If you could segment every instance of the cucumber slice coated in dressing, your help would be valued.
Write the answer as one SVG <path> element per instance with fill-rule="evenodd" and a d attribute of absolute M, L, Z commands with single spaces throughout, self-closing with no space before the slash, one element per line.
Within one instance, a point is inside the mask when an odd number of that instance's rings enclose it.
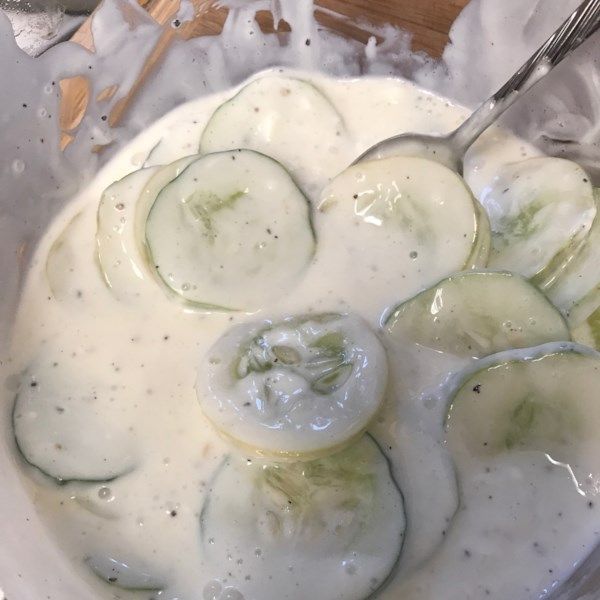
<path fill-rule="evenodd" d="M 554 304 L 562 310 L 567 316 L 571 326 L 577 326 L 587 319 L 600 305 L 600 212 L 597 213 L 587 237 L 578 252 L 554 281 L 549 285 L 545 291 Z M 594 190 L 596 206 L 600 206 L 600 187 Z"/>
<path fill-rule="evenodd" d="M 554 463 L 567 466 L 582 492 L 591 485 L 594 477 L 600 474 L 597 457 L 600 453 L 600 439 L 597 432 L 600 426 L 600 403 L 597 398 L 600 387 L 600 354 L 576 344 L 548 344 L 531 350 L 526 357 L 505 353 L 489 358 L 485 367 L 465 377 L 451 401 L 446 423 L 448 447 L 460 470 L 474 461 L 481 462 L 504 453 L 535 452 L 547 455 Z"/>
<path fill-rule="evenodd" d="M 488 264 L 492 243 L 492 236 L 488 216 L 483 206 L 475 199 L 473 200 L 475 211 L 476 221 L 478 225 L 476 239 L 469 258 L 464 266 L 464 270 L 471 269 L 476 269 L 484 267 Z"/>
<path fill-rule="evenodd" d="M 491 223 L 493 244 L 489 264 L 491 268 L 506 269 L 534 279 L 535 284 L 543 288 L 547 287 L 570 262 L 589 232 L 596 214 L 596 207 L 589 177 L 579 165 L 568 160 L 544 157 L 530 159 L 505 166 L 481 199 L 488 213 Z"/>
<path fill-rule="evenodd" d="M 85 226 L 85 217 L 84 213 L 79 213 L 70 220 L 65 228 L 51 246 L 46 263 L 46 275 L 52 295 L 61 302 L 72 300 L 78 297 L 81 287 L 80 268 L 81 270 L 80 254 L 73 239 Z"/>
<path fill-rule="evenodd" d="M 214 154 L 197 159 L 159 193 L 150 211 L 146 224 L 146 240 L 152 266 L 160 279 L 172 292 L 185 301 L 205 308 L 253 310 L 290 291 L 312 259 L 315 247 L 309 203 L 285 170 L 274 160 L 253 151 L 234 151 Z"/>
<path fill-rule="evenodd" d="M 302 183 L 319 182 L 323 185 L 350 161 L 338 151 L 349 146 L 342 118 L 328 99 L 312 84 L 298 79 L 276 76 L 265 76 L 257 79 L 246 86 L 234 97 L 217 109 L 207 124 L 201 139 L 200 152 L 205 154 L 242 148 L 258 151 L 272 157 L 278 161 Z"/>
<path fill-rule="evenodd" d="M 309 458 L 323 454 L 344 445 L 362 433 L 382 403 L 387 381 L 387 359 L 381 343 L 363 320 L 355 316 L 326 314 L 291 318 L 278 323 L 264 322 L 245 324 L 233 328 L 218 340 L 199 366 L 196 390 L 199 401 L 206 416 L 221 432 L 248 447 L 265 454 Z"/>
<path fill-rule="evenodd" d="M 211 486 L 211 491 L 201 513 L 201 534 L 205 566 L 214 573 L 216 581 L 226 579 L 247 598 L 262 598 L 265 584 L 275 591 L 274 596 L 291 600 L 321 599 L 334 600 L 364 600 L 377 590 L 387 579 L 399 559 L 406 525 L 402 496 L 391 475 L 388 461 L 372 438 L 365 436 L 342 452 L 312 462 L 263 464 L 235 456 L 227 459 Z"/>
<path fill-rule="evenodd" d="M 124 298 L 139 292 L 140 283 L 150 275 L 146 263 L 136 244 L 135 215 L 140 196 L 149 181 L 158 170 L 154 167 L 133 172 L 110 186 L 103 192 L 98 209 L 96 238 L 99 262 L 106 284 L 118 298 Z"/>
<path fill-rule="evenodd" d="M 574 340 L 600 351 L 600 306 L 582 323 L 572 330 L 572 334 Z"/>
<path fill-rule="evenodd" d="M 400 293 L 407 298 L 451 273 L 477 265 L 485 266 L 489 233 L 487 219 L 464 182 L 456 173 L 436 162 L 414 157 L 393 157 L 358 164 L 349 168 L 336 178 L 323 192 L 319 206 L 320 237 L 327 240 L 327 245 L 339 253 L 337 268 L 347 274 L 345 282 L 353 288 L 371 278 L 381 285 L 391 301 Z"/>
<path fill-rule="evenodd" d="M 384 329 L 393 339 L 415 342 L 423 346 L 462 357 L 480 358 L 504 350 L 534 346 L 548 342 L 570 340 L 569 330 L 561 314 L 536 287 L 519 275 L 499 272 L 466 272 L 451 276 L 394 309 L 385 322 Z"/>
<path fill-rule="evenodd" d="M 122 421 L 123 409 L 117 398 L 122 391 L 112 389 L 110 384 L 105 381 L 87 381 L 84 376 L 85 371 L 79 372 L 63 367 L 59 359 L 45 357 L 34 362 L 23 377 L 15 401 L 12 418 L 17 448 L 25 460 L 46 475 L 62 483 L 69 481 L 108 481 L 133 470 L 137 462 L 136 450 L 131 435 Z"/>
<path fill-rule="evenodd" d="M 199 158 L 197 155 L 191 155 L 179 159 L 158 169 L 149 180 L 143 189 L 139 197 L 136 207 L 134 221 L 134 228 L 133 233 L 138 250 L 138 254 L 148 263 L 148 250 L 146 242 L 145 233 L 146 223 L 151 209 L 163 188 L 179 176 L 186 167 Z"/>
<path fill-rule="evenodd" d="M 96 241 L 98 250 L 98 259 L 106 283 L 118 300 L 129 300 L 134 299 L 144 292 L 146 283 L 153 282 L 153 269 L 150 268 L 147 249 L 145 245 L 145 226 L 149 211 L 161 190 L 180 174 L 182 170 L 198 157 L 192 156 L 183 158 L 163 167 L 155 167 L 139 170 L 114 183 L 104 191 L 98 208 Z"/>

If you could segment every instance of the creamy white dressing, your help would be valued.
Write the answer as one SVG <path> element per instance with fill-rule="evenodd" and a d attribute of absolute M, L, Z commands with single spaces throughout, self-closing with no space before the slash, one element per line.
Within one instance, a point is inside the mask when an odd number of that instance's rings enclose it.
<path fill-rule="evenodd" d="M 145 270 L 119 268 L 119 290 L 108 288 L 98 268 L 96 239 L 97 213 L 102 193 L 109 185 L 143 165 L 166 164 L 197 150 L 203 128 L 217 107 L 237 92 L 230 90 L 183 105 L 146 130 L 113 159 L 55 221 L 40 244 L 28 278 L 16 321 L 9 370 L 15 377 L 39 359 L 58 363 L 63 381 L 76 377 L 101 382 L 111 390 L 96 407 L 104 421 L 113 421 L 129 434 L 127 451 L 135 459 L 133 468 L 113 481 L 98 484 L 71 482 L 59 487 L 31 469 L 27 474 L 37 506 L 59 543 L 97 590 L 99 597 L 129 597 L 95 578 L 87 567 L 105 574 L 107 556 L 145 574 L 145 587 L 160 588 L 162 592 L 136 592 L 130 597 L 219 600 L 243 600 L 263 600 L 306 597 L 276 577 L 277 585 L 269 584 L 269 566 L 259 547 L 251 564 L 234 555 L 217 568 L 206 560 L 200 540 L 199 519 L 214 478 L 226 456 L 235 453 L 251 462 L 257 458 L 223 438 L 202 413 L 194 388 L 199 363 L 219 337 L 236 324 L 313 312 L 355 312 L 376 329 L 389 309 L 434 282 L 427 276 L 431 263 L 412 268 L 422 257 L 397 257 L 398 263 L 411 265 L 400 274 L 396 285 L 379 275 L 381 265 L 366 260 L 350 261 L 337 233 L 344 221 L 314 217 L 318 248 L 310 265 L 287 294 L 269 299 L 256 313 L 205 312 L 176 301 Z M 590 499 L 598 490 L 579 491 L 566 471 L 538 455 L 498 460 L 460 491 L 469 501 L 459 505 L 456 475 L 444 444 L 443 424 L 447 398 L 440 386 L 452 373 L 475 362 L 414 345 L 388 345 L 391 379 L 386 405 L 370 429 L 389 460 L 405 500 L 407 535 L 397 570 L 381 593 L 382 597 L 430 600 L 441 598 L 538 598 L 564 579 L 593 546 L 600 527 L 600 515 Z M 342 80 L 294 72 L 323 91 L 344 120 L 345 134 L 330 147 L 332 162 L 320 162 L 314 185 L 305 185 L 313 206 L 319 202 L 319 187 L 379 139 L 401 132 L 446 133 L 458 125 L 468 112 L 403 80 L 370 78 Z M 539 154 L 535 149 L 499 130 L 489 131 L 469 154 L 465 176 L 477 197 L 485 193 L 501 165 Z M 337 564 L 330 577 L 351 578 L 367 564 Z M 371 246 L 352 249 L 365 258 L 382 255 L 376 236 L 370 237 Z M 289 138 L 294 153 L 311 163 L 311 146 Z M 297 573 L 290 558 L 290 578 L 312 577 L 311 573 Z M 137 196 L 126 193 L 118 202 L 134 202 Z M 260 108 L 270 109 L 268 95 Z M 62 236 L 60 255 L 54 243 Z M 300 176 L 310 179 L 308 166 Z M 97 436 L 92 428 L 82 435 Z M 350 269 L 354 285 L 347 285 Z M 318 586 L 310 592 L 318 599 Z"/>

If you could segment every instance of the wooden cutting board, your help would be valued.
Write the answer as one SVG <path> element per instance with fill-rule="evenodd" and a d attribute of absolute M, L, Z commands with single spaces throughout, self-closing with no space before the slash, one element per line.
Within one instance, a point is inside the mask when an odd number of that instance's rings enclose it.
<path fill-rule="evenodd" d="M 315 17 L 321 25 L 365 43 L 372 34 L 347 21 L 371 23 L 377 26 L 388 22 L 413 33 L 413 49 L 423 51 L 434 57 L 439 57 L 448 40 L 448 32 L 452 23 L 469 0 L 315 0 Z M 170 26 L 178 11 L 180 0 L 137 0 L 158 23 L 166 25 L 163 34 L 150 54 L 144 68 L 127 94 L 118 101 L 108 116 L 108 123 L 112 126 L 117 125 L 151 71 L 158 66 L 173 39 L 177 37 L 185 39 L 206 35 L 217 35 L 221 31 L 228 10 L 214 8 L 214 0 L 192 0 L 196 10 L 196 18 L 176 29 Z M 81 76 L 60 81 L 62 94 L 61 109 L 62 149 L 73 140 L 73 133 L 81 121 L 86 109 L 90 92 L 87 80 Z M 262 30 L 268 32 L 289 30 L 288 24 L 283 22 L 275 24 L 270 13 L 264 11 L 257 14 L 257 20 Z M 94 48 L 91 30 L 92 15 L 75 34 L 72 39 L 90 50 Z M 115 93 L 116 89 L 108 88 L 102 92 L 107 99 Z M 350 18 L 346 19 L 333 16 L 332 12 Z"/>

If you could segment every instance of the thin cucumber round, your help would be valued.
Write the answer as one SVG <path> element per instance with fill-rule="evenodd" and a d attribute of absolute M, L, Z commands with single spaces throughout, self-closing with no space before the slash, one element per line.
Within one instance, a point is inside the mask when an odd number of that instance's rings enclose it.
<path fill-rule="evenodd" d="M 596 212 L 593 191 L 588 175 L 575 163 L 563 159 L 543 157 L 530 159 L 505 166 L 490 187 L 482 196 L 481 200 L 488 213 L 492 230 L 492 249 L 489 266 L 498 269 L 506 269 L 534 279 L 536 285 L 544 289 L 570 262 L 591 228 Z"/>
<path fill-rule="evenodd" d="M 413 157 L 394 157 L 357 164 L 351 167 L 338 176 L 323 192 L 318 209 L 320 213 L 320 236 L 334 249 L 340 253 L 338 269 L 342 269 L 346 276 L 346 283 L 353 288 L 367 280 L 373 279 L 392 300 L 401 291 L 404 297 L 409 297 L 451 273 L 475 266 L 483 266 L 487 259 L 487 241 L 489 235 L 487 220 L 463 180 L 454 172 L 438 163 L 426 159 Z"/>
<path fill-rule="evenodd" d="M 388 335 L 399 342 L 404 340 L 417 343 L 423 346 L 462 357 L 480 358 L 504 350 L 534 346 L 553 341 L 570 341 L 570 334 L 566 322 L 560 313 L 538 289 L 521 276 L 504 272 L 466 272 L 451 276 L 394 309 L 384 324 L 384 329 Z"/>
<path fill-rule="evenodd" d="M 598 290 L 600 286 L 600 273 L 599 269 L 600 251 L 600 212 L 597 212 L 596 216 L 589 232 L 579 251 L 560 274 L 546 287 L 545 292 L 555 305 L 561 309 L 568 318 L 570 324 L 575 327 L 584 321 L 600 304 L 600 294 Z M 600 206 L 600 188 L 595 188 L 596 207 Z"/>
<path fill-rule="evenodd" d="M 133 234 L 139 255 L 148 263 L 148 250 L 145 237 L 145 231 L 147 219 L 151 209 L 161 191 L 170 183 L 174 180 L 193 162 L 198 159 L 198 155 L 191 155 L 179 159 L 158 169 L 149 180 L 141 192 L 137 201 L 134 219 L 134 227 Z"/>
<path fill-rule="evenodd" d="M 472 248 L 471 254 L 463 268 L 466 269 L 476 269 L 486 267 L 488 263 L 491 250 L 492 240 L 491 230 L 489 220 L 486 212 L 483 206 L 475 199 L 473 201 L 475 209 L 476 219 L 478 225 L 475 242 Z"/>
<path fill-rule="evenodd" d="M 49 251 L 46 263 L 46 275 L 52 295 L 59 301 L 67 301 L 77 298 L 81 288 L 81 279 L 78 275 L 80 249 L 76 248 L 72 240 L 77 233 L 85 226 L 83 213 L 77 213 L 70 221 L 52 245 Z"/>
<path fill-rule="evenodd" d="M 315 248 L 309 203 L 288 174 L 277 162 L 259 153 L 245 150 L 219 153 L 202 157 L 193 162 L 173 181 L 162 189 L 149 213 L 145 229 L 145 236 L 152 266 L 156 274 L 168 289 L 182 299 L 200 307 L 221 309 L 254 310 L 290 291 L 312 260 Z"/>
<path fill-rule="evenodd" d="M 238 590 L 247 598 L 261 598 L 266 582 L 282 598 L 293 600 L 324 597 L 328 600 L 365 600 L 386 582 L 397 562 L 401 552 L 406 524 L 402 496 L 391 474 L 388 461 L 372 437 L 365 436 L 344 451 L 313 462 L 261 464 L 257 462 L 250 464 L 242 457 L 229 457 L 215 479 L 201 513 L 201 538 L 205 565 L 216 580 L 233 579 Z"/>
<path fill-rule="evenodd" d="M 344 139 L 347 134 L 341 117 L 330 101 L 311 83 L 297 79 L 273 75 L 260 77 L 246 86 L 235 96 L 217 109 L 206 126 L 201 138 L 200 153 L 205 154 L 242 148 L 257 151 L 272 157 L 285 166 L 288 171 L 302 183 L 327 181 L 344 167 L 344 157 L 334 150 L 337 146 L 349 144 Z"/>
<path fill-rule="evenodd" d="M 574 340 L 597 350 L 600 350 L 600 308 L 597 308 L 585 321 L 573 329 L 572 334 Z"/>
<path fill-rule="evenodd" d="M 43 358 L 36 361 L 23 377 L 13 408 L 12 420 L 17 448 L 25 461 L 58 482 L 79 481 L 99 482 L 112 480 L 133 470 L 137 463 L 136 451 L 130 435 L 106 409 L 119 403 L 111 403 L 110 398 L 116 394 L 105 382 L 88 382 L 71 370 L 65 371 L 61 364 L 51 358 Z"/>
<path fill-rule="evenodd" d="M 600 473 L 597 458 L 600 453 L 600 439 L 597 434 L 600 423 L 600 403 L 597 398 L 600 387 L 600 354 L 576 344 L 546 344 L 521 355 L 506 353 L 490 357 L 483 368 L 461 377 L 461 382 L 451 399 L 446 424 L 448 447 L 460 470 L 474 461 L 481 462 L 506 453 L 534 452 L 549 456 L 554 462 L 569 466 L 582 487 L 586 487 L 589 474 Z"/>
<path fill-rule="evenodd" d="M 99 262 L 106 284 L 117 297 L 122 299 L 139 292 L 140 284 L 149 274 L 146 263 L 138 251 L 135 232 L 135 214 L 139 198 L 149 181 L 157 171 L 156 167 L 135 171 L 110 186 L 103 192 L 98 209 L 96 238 Z"/>
<path fill-rule="evenodd" d="M 163 167 L 154 167 L 138 170 L 111 185 L 104 191 L 98 209 L 96 238 L 99 264 L 105 281 L 113 294 L 120 300 L 133 300 L 144 292 L 145 284 L 154 281 L 154 271 L 149 265 L 147 249 L 145 243 L 145 225 L 149 211 L 161 190 L 174 179 L 197 157 L 191 156 L 183 158 Z"/>
<path fill-rule="evenodd" d="M 199 402 L 207 418 L 225 435 L 257 453 L 276 456 L 309 459 L 339 448 L 361 435 L 383 402 L 387 379 L 387 359 L 381 343 L 363 320 L 355 316 L 326 314 L 291 318 L 280 322 L 264 321 L 240 325 L 231 329 L 215 343 L 199 366 L 196 389 Z"/>

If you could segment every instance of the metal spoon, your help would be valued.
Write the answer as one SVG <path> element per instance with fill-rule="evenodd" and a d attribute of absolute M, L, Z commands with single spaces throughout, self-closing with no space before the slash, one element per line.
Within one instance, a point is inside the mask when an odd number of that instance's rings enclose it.
<path fill-rule="evenodd" d="M 360 156 L 355 162 L 395 155 L 421 156 L 434 159 L 462 174 L 463 158 L 467 150 L 480 135 L 505 111 L 519 98 L 521 92 L 525 91 L 546 75 L 570 53 L 594 33 L 600 26 L 600 0 L 585 0 L 570 16 L 511 78 L 496 93 L 473 112 L 469 118 L 453 132 L 445 136 L 438 136 L 410 133 L 398 135 L 379 142 Z"/>

